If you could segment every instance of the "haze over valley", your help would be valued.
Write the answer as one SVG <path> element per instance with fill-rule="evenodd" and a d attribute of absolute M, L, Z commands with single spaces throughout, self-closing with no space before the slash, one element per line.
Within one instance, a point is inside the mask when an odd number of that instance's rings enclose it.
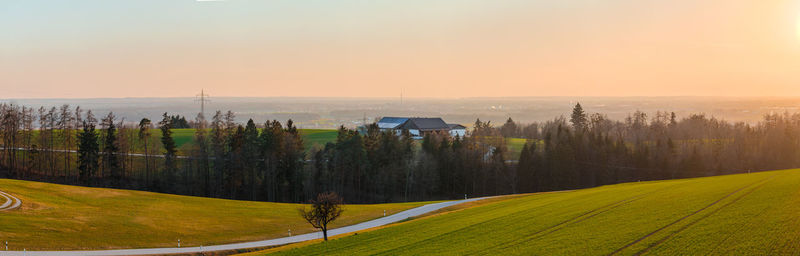
<path fill-rule="evenodd" d="M 464 98 L 452 99 L 418 98 L 393 98 L 283 98 L 213 97 L 205 105 L 207 117 L 217 110 L 225 111 L 232 110 L 236 115 L 236 121 L 242 123 L 251 118 L 258 123 L 270 120 L 286 121 L 291 118 L 301 128 L 317 128 L 334 129 L 341 125 L 352 128 L 363 124 L 365 117 L 368 123 L 385 116 L 428 116 L 441 117 L 449 122 L 459 123 L 471 127 L 477 118 L 500 125 L 509 118 L 522 123 L 547 121 L 559 116 L 568 116 L 575 103 L 580 102 L 588 112 L 606 114 L 611 119 L 622 120 L 637 110 L 651 115 L 658 111 L 675 112 L 678 117 L 685 117 L 691 114 L 704 114 L 728 121 L 754 123 L 761 121 L 764 115 L 772 113 L 797 112 L 800 107 L 800 97 L 588 97 L 520 97 L 498 98 Z M 96 113 L 114 112 L 116 116 L 129 122 L 137 122 L 142 118 L 156 119 L 166 111 L 171 115 L 180 115 L 192 120 L 201 109 L 197 97 L 180 98 L 103 98 L 79 99 L 0 99 L 1 102 L 31 106 L 58 107 L 64 104 L 92 109 Z"/>

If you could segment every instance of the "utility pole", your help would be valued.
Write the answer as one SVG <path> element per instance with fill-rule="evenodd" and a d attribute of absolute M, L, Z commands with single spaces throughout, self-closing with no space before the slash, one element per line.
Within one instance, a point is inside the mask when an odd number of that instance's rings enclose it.
<path fill-rule="evenodd" d="M 211 95 L 205 94 L 203 89 L 201 89 L 201 93 L 197 95 L 195 101 L 199 101 L 201 105 L 201 113 L 205 116 L 204 108 L 204 104 L 205 102 L 209 102 L 211 101 L 207 98 Z"/>

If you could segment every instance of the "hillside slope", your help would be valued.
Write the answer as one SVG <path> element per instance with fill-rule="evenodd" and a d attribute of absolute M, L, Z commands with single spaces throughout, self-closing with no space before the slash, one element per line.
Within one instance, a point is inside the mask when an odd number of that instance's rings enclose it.
<path fill-rule="evenodd" d="M 365 232 L 336 239 L 324 244 L 319 243 L 297 248 L 288 248 L 274 253 L 294 255 L 417 255 L 421 254 L 470 255 L 624 255 L 653 254 L 660 255 L 693 254 L 775 255 L 800 253 L 800 170 L 785 170 L 778 171 L 667 181 L 628 183 L 566 192 L 534 194 L 404 223 L 370 232 Z"/>
<path fill-rule="evenodd" d="M 239 201 L 163 194 L 138 191 L 70 186 L 36 182 L 0 179 L 0 191 L 8 192 L 22 200 L 21 208 L 0 212 L 0 241 L 8 241 L 10 250 L 60 250 L 159 247 L 175 247 L 179 238 L 182 246 L 196 246 L 260 240 L 287 236 L 288 228 L 295 234 L 306 233 L 314 231 L 297 213 L 298 204 Z M 383 216 L 383 210 L 390 214 L 426 204 L 431 202 L 363 205 L 347 205 L 342 218 L 334 223 L 335 227 L 350 225 Z"/>

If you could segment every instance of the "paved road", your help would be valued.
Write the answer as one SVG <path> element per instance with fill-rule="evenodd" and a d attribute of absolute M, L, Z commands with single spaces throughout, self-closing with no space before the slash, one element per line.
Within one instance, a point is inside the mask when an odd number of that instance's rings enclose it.
<path fill-rule="evenodd" d="M 0 191 L 0 197 L 4 198 L 5 199 L 5 203 L 1 205 L 0 206 L 0 211 L 4 211 L 13 209 L 17 208 L 21 205 L 22 201 L 12 195 L 2 191 Z"/>
<path fill-rule="evenodd" d="M 252 242 L 219 245 L 200 247 L 164 248 L 132 249 L 108 250 L 80 251 L 0 251 L 0 256 L 68 256 L 91 255 L 139 255 L 162 254 L 191 253 L 219 251 L 263 247 L 281 245 L 311 240 L 322 238 L 322 232 L 315 232 L 296 236 Z M 328 231 L 330 236 L 354 232 L 389 224 L 458 204 L 484 199 L 485 198 L 477 198 L 437 203 L 430 204 L 411 209 L 392 215 L 354 225 L 333 229 Z"/>

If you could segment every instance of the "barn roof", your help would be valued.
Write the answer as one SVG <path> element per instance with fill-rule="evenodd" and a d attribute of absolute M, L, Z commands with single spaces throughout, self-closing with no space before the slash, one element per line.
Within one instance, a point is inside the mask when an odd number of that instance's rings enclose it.
<path fill-rule="evenodd" d="M 462 125 L 458 124 L 447 124 L 451 130 L 454 129 L 466 129 L 466 127 Z"/>
<path fill-rule="evenodd" d="M 450 128 L 447 123 L 446 123 L 440 118 L 409 118 L 407 122 L 404 123 L 401 127 L 401 129 L 416 129 L 421 131 L 442 130 L 449 130 Z"/>
<path fill-rule="evenodd" d="M 380 129 L 396 129 L 398 128 L 410 118 L 400 117 L 384 117 L 378 121 L 377 124 Z"/>

